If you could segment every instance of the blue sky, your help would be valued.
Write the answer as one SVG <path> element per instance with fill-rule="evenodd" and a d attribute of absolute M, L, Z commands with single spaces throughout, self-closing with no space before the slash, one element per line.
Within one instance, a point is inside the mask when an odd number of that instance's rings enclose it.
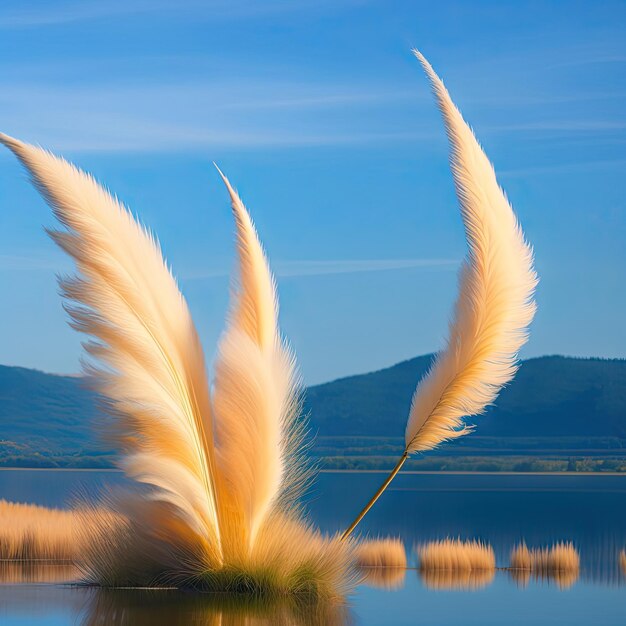
<path fill-rule="evenodd" d="M 233 259 L 233 230 L 225 191 L 210 163 L 215 160 L 236 185 L 253 215 L 279 281 L 282 328 L 296 350 L 307 384 L 374 369 L 441 347 L 456 288 L 456 271 L 466 249 L 448 165 L 446 138 L 426 81 L 409 48 L 418 46 L 432 62 L 485 147 L 535 249 L 541 283 L 538 294 L 539 310 L 524 357 L 555 353 L 589 356 L 626 357 L 626 2 L 401 2 L 357 0 L 246 1 L 240 0 L 177 0 L 41 1 L 5 0 L 0 6 L 0 130 L 64 154 L 114 190 L 157 234 L 192 309 L 210 361 L 223 324 Z M 80 340 L 66 325 L 54 275 L 72 268 L 41 229 L 54 220 L 13 158 L 4 151 L 0 156 L 0 362 L 64 373 L 79 370 Z"/>

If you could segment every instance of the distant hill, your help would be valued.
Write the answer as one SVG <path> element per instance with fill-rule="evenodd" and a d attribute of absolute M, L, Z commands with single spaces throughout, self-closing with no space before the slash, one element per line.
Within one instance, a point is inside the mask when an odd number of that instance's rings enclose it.
<path fill-rule="evenodd" d="M 95 426 L 102 417 L 98 410 L 95 394 L 84 388 L 80 377 L 53 375 L 30 369 L 0 365 L 0 465 L 23 465 L 34 466 L 56 464 L 64 465 L 107 464 L 108 460 L 97 462 L 106 452 L 98 441 Z"/>
<path fill-rule="evenodd" d="M 626 359 L 585 359 L 551 356 L 525 360 L 514 382 L 502 392 L 495 406 L 473 420 L 478 426 L 476 433 L 414 462 L 415 467 L 434 469 L 606 469 L 626 471 Z M 84 387 L 80 377 L 57 376 L 23 368 L 0 366 L 0 466 L 101 466 L 111 464 L 111 454 L 98 438 L 96 424 L 106 418 L 98 410 L 96 396 Z M 311 429 L 318 437 L 312 453 L 323 458 L 328 467 L 386 467 L 401 448 L 405 422 L 415 384 L 430 366 L 432 354 L 415 358 L 376 372 L 353 376 L 309 388 L 306 395 L 305 411 L 309 412 Z"/>
<path fill-rule="evenodd" d="M 541 437 L 592 436 L 626 438 L 626 359 L 573 358 L 558 356 L 548 356 L 524 361 L 512 383 L 502 391 L 495 404 L 483 415 L 469 420 L 479 425 L 480 437 Z M 415 385 L 428 369 L 433 357 L 428 355 L 408 360 L 388 368 L 367 374 L 353 376 L 309 388 L 307 395 L 307 407 L 311 413 L 313 423 L 322 435 L 386 435 L 403 432 Z"/>

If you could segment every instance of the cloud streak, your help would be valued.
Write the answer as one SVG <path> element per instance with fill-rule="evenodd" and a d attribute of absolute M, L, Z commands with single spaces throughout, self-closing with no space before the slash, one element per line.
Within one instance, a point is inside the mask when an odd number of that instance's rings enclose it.
<path fill-rule="evenodd" d="M 261 2 L 246 2 L 242 0 L 109 0 L 105 2 L 92 0 L 85 0 L 78 2 L 29 4 L 25 9 L 22 4 L 16 8 L 5 8 L 0 11 L 0 28 L 5 30 L 48 27 L 122 17 L 145 16 L 156 13 L 160 15 L 167 14 L 173 19 L 191 14 L 194 18 L 209 21 L 250 19 L 306 11 L 324 11 L 364 4 L 366 0 L 299 0 L 295 2 L 288 0 L 268 0 Z"/>
<path fill-rule="evenodd" d="M 347 259 L 345 260 L 305 260 L 277 261 L 272 263 L 272 267 L 276 276 L 280 278 L 294 278 L 350 274 L 386 271 L 396 271 L 421 268 L 428 269 L 450 270 L 458 267 L 459 263 L 458 259 L 365 259 L 353 260 Z M 225 277 L 230 276 L 230 272 L 223 269 L 210 269 L 186 272 L 181 276 L 182 280 L 191 281 Z"/>

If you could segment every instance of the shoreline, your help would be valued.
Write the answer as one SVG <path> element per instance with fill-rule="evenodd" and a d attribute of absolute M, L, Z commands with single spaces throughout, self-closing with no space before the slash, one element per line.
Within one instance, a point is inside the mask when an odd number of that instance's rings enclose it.
<path fill-rule="evenodd" d="M 492 471 L 458 471 L 412 470 L 403 470 L 401 475 L 435 475 L 450 476 L 454 475 L 465 476 L 565 476 L 626 476 L 626 472 L 582 472 L 570 471 L 556 472 Z M 0 467 L 0 471 L 51 472 L 87 472 L 118 473 L 123 474 L 123 470 L 112 468 L 92 468 L 28 467 Z M 320 469 L 318 474 L 373 474 L 388 475 L 390 470 L 374 469 Z"/>

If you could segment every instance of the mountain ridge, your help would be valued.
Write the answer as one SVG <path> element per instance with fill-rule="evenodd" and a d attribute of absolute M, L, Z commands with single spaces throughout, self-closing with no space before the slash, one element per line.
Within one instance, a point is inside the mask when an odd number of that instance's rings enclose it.
<path fill-rule="evenodd" d="M 484 414 L 467 420 L 477 426 L 477 432 L 426 456 L 419 462 L 423 465 L 439 457 L 457 457 L 456 464 L 465 456 L 493 457 L 498 455 L 537 456 L 541 450 L 544 459 L 558 457 L 563 462 L 565 450 L 578 456 L 621 456 L 622 447 L 626 450 L 626 359 L 549 355 L 523 360 L 516 378 L 502 392 L 496 402 Z M 0 465 L 37 466 L 103 466 L 112 463 L 111 451 L 98 440 L 96 425 L 107 418 L 98 411 L 96 395 L 87 388 L 80 376 L 47 373 L 29 368 L 0 365 Z M 428 353 L 376 371 L 348 376 L 310 387 L 306 391 L 304 408 L 309 417 L 311 431 L 318 436 L 311 453 L 328 461 L 330 467 L 383 467 L 401 448 L 406 418 L 416 384 L 429 367 L 434 355 Z"/>

